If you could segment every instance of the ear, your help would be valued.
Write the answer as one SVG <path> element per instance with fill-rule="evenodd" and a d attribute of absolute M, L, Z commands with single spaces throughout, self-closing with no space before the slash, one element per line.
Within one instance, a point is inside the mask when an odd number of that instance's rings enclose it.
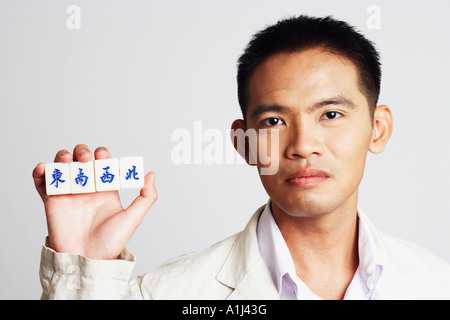
<path fill-rule="evenodd" d="M 381 105 L 376 108 L 374 114 L 373 123 L 372 136 L 371 141 L 369 147 L 369 151 L 375 154 L 381 153 L 384 149 L 391 136 L 393 129 L 393 122 L 392 113 L 389 107 L 385 105 Z"/>
<path fill-rule="evenodd" d="M 241 119 L 237 119 L 233 121 L 231 126 L 230 137 L 232 141 L 234 147 L 241 157 L 244 158 L 247 164 L 254 166 L 256 165 L 254 161 L 250 163 L 250 156 L 249 145 L 248 140 L 246 136 L 247 127 L 245 121 Z"/>

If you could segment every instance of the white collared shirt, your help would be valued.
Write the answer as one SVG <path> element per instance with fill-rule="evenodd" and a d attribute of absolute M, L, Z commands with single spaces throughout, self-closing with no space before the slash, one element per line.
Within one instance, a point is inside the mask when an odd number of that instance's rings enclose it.
<path fill-rule="evenodd" d="M 257 227 L 257 235 L 259 248 L 262 256 L 268 268 L 281 300 L 313 300 L 321 298 L 312 292 L 302 280 L 296 275 L 294 263 L 286 243 L 273 217 L 271 209 L 271 199 L 269 199 L 264 210 L 259 219 Z M 382 264 L 379 258 L 373 238 L 364 220 L 364 215 L 360 214 L 360 209 L 358 208 L 359 225 L 358 240 L 359 264 L 352 280 L 345 293 L 344 300 L 371 300 L 382 273 Z"/>

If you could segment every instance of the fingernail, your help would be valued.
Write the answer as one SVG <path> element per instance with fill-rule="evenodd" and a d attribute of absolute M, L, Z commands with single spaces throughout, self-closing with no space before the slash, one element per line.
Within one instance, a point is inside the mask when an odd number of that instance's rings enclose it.
<path fill-rule="evenodd" d="M 151 185 L 155 185 L 155 183 L 156 175 L 155 174 L 151 175 L 150 180 L 150 182 L 153 184 Z"/>
<path fill-rule="evenodd" d="M 80 158 L 84 156 L 86 153 L 87 155 L 87 151 L 86 150 L 82 150 L 78 153 L 78 157 Z"/>

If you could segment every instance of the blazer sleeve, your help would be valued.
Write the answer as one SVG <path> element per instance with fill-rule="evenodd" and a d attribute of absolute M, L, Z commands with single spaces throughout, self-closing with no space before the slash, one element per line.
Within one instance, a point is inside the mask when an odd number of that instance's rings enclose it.
<path fill-rule="evenodd" d="M 141 277 L 130 280 L 131 275 L 135 264 L 135 257 L 127 248 L 123 251 L 117 260 L 92 260 L 80 255 L 67 253 L 58 253 L 48 247 L 44 243 L 41 253 L 41 260 L 39 273 L 41 285 L 43 289 L 41 299 L 46 300 L 57 299 L 138 299 L 151 298 L 149 294 L 141 293 Z"/>

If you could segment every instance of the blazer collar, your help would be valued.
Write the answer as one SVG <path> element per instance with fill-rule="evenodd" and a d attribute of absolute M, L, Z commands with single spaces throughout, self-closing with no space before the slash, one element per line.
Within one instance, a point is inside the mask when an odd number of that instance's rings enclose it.
<path fill-rule="evenodd" d="M 279 294 L 274 284 L 269 271 L 261 255 L 260 255 L 256 231 L 258 220 L 266 205 L 263 205 L 254 213 L 244 230 L 236 235 L 235 241 L 229 253 L 216 277 L 219 282 L 228 287 L 234 289 L 227 299 L 279 299 Z M 374 238 L 376 246 L 383 251 L 382 242 L 378 234 L 377 230 L 362 210 L 358 206 L 358 211 L 360 215 L 364 215 L 364 219 L 366 224 Z M 386 260 L 385 255 L 379 252 L 382 261 Z M 379 292 L 375 291 L 375 298 Z"/>
<path fill-rule="evenodd" d="M 279 295 L 273 282 L 268 269 L 259 252 L 256 230 L 259 217 L 266 205 L 262 205 L 254 214 L 243 231 L 236 235 L 236 239 L 229 253 L 216 277 L 217 280 L 226 286 L 234 289 L 228 299 L 279 299 Z"/>

